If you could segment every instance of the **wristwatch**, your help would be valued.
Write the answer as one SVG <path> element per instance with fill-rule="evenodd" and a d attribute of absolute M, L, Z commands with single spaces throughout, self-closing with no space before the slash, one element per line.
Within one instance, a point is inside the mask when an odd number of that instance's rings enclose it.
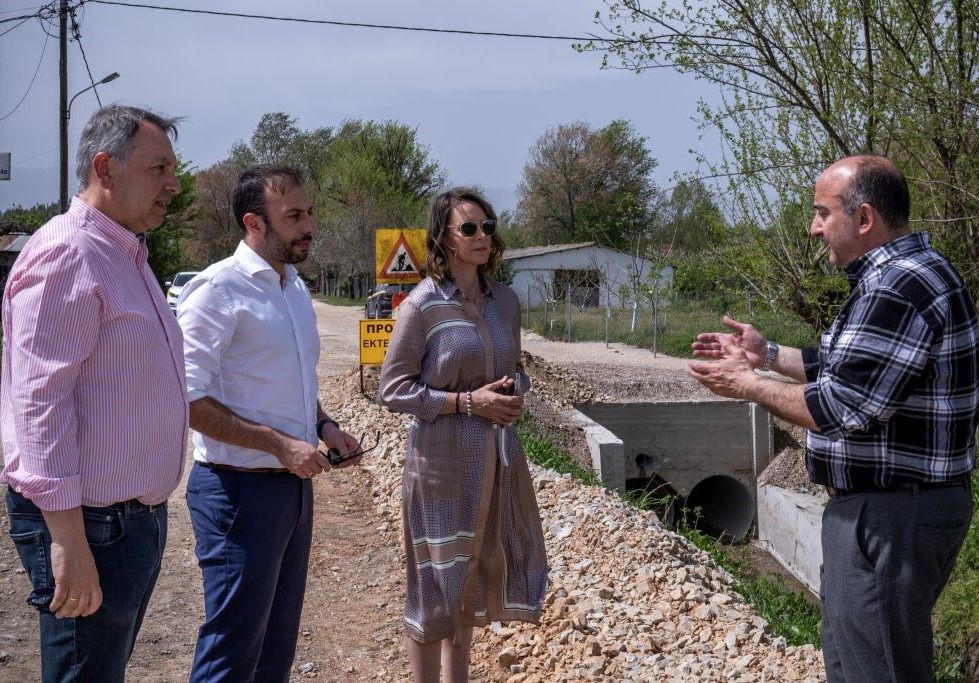
<path fill-rule="evenodd" d="M 316 435 L 318 439 L 322 440 L 321 432 L 323 427 L 327 424 L 332 424 L 339 429 L 339 425 L 335 421 L 328 417 L 324 417 L 317 422 L 316 429 Z"/>
<path fill-rule="evenodd" d="M 766 345 L 765 356 L 764 362 L 761 368 L 763 370 L 768 371 L 772 370 L 778 358 L 779 352 L 779 345 L 769 340 Z"/>

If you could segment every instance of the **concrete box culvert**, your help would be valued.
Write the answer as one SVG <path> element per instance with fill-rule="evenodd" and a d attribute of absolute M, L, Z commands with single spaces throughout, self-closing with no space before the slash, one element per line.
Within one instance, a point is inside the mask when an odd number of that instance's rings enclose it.
<path fill-rule="evenodd" d="M 735 541 L 743 540 L 754 522 L 756 506 L 756 479 L 773 458 L 771 414 L 755 404 L 741 401 L 706 401 L 698 402 L 625 403 L 590 403 L 577 405 L 575 419 L 584 430 L 596 473 L 609 487 L 625 489 L 628 481 L 652 480 L 668 483 L 689 509 L 696 507 L 700 512 L 702 526 Z"/>

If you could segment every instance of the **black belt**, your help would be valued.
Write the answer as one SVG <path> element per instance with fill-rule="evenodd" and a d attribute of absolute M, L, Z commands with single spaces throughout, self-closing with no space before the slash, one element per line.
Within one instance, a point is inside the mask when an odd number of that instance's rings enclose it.
<path fill-rule="evenodd" d="M 202 467 L 212 470 L 228 471 L 240 473 L 259 474 L 278 474 L 289 473 L 288 468 L 261 467 L 257 468 L 251 468 L 239 467 L 225 464 L 200 461 L 195 461 Z"/>
<path fill-rule="evenodd" d="M 166 501 L 155 504 L 146 504 L 135 499 L 104 506 L 108 509 L 117 510 L 126 514 L 135 511 L 143 511 L 152 512 L 162 508 L 166 508 Z"/>
<path fill-rule="evenodd" d="M 840 489 L 830 486 L 825 487 L 830 496 L 834 496 L 858 493 L 892 492 L 899 491 L 918 493 L 917 491 L 947 488 L 959 486 L 971 486 L 971 474 L 967 473 L 948 480 L 932 482 L 916 481 L 897 481 L 881 487 L 875 486 L 858 487 L 847 489 Z"/>

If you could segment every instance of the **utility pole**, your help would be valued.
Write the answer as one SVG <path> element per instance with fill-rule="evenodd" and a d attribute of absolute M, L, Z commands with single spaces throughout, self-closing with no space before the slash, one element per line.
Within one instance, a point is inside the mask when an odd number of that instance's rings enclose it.
<path fill-rule="evenodd" d="M 60 207 L 62 214 L 68 210 L 68 107 L 67 84 L 67 40 L 68 0 L 61 0 L 59 9 L 60 31 L 59 39 L 60 49 L 59 75 L 60 79 L 60 128 L 59 132 L 60 140 Z"/>

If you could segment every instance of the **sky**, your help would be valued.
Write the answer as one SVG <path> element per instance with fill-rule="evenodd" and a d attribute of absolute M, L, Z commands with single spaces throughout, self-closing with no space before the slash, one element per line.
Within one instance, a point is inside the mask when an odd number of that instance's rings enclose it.
<path fill-rule="evenodd" d="M 95 81 L 115 71 L 122 77 L 97 88 L 104 105 L 114 102 L 146 107 L 167 115 L 185 117 L 175 147 L 180 157 L 202 170 L 225 157 L 234 143 L 249 139 L 262 114 L 280 110 L 294 117 L 302 130 L 335 125 L 346 119 L 396 120 L 417 129 L 417 137 L 446 171 L 450 183 L 482 186 L 497 210 L 512 209 L 528 150 L 544 132 L 566 122 L 583 121 L 597 128 L 621 117 L 631 121 L 659 163 L 653 177 L 661 187 L 670 187 L 674 174 L 696 171 L 690 148 L 705 150 L 694 118 L 698 99 L 717 100 L 713 87 L 667 68 L 640 73 L 601 69 L 601 55 L 575 52 L 569 42 L 409 32 L 208 16 L 90 3 L 77 10 L 82 45 Z M 0 182 L 0 209 L 58 200 L 58 45 L 56 20 L 48 38 L 38 20 L 15 27 L 17 22 L 0 24 L 0 64 L 0 128 L 0 151 L 12 154 L 11 180 Z M 598 0 L 495 0 L 491 2 L 376 0 L 320 2 L 313 0 L 148 0 L 146 4 L 328 20 L 504 32 L 583 36 L 599 31 L 593 15 L 605 6 Z M 75 191 L 74 156 L 80 129 L 99 105 L 91 89 L 73 101 L 69 129 L 69 190 Z M 68 49 L 68 98 L 91 84 L 77 41 Z M 37 0 L 0 0 L 0 20 L 33 12 L 43 4 Z"/>

